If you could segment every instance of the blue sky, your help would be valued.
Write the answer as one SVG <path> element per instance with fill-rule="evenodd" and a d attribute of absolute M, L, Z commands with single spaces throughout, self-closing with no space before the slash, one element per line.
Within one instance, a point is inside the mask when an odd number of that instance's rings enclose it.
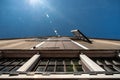
<path fill-rule="evenodd" d="M 119 39 L 120 39 L 120 0 L 0 0 L 0 38 L 14 38 L 25 37 L 44 36 L 53 36 L 57 34 L 57 35 L 66 36 L 71 36 L 73 35 L 69 32 L 73 29 L 78 29 L 85 34 L 90 37 L 100 38 Z"/>

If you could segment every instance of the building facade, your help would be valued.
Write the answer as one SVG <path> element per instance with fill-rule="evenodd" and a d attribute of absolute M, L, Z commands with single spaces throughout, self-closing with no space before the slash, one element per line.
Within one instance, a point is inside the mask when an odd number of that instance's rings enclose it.
<path fill-rule="evenodd" d="M 120 78 L 120 46 L 119 41 L 94 39 L 91 39 L 92 43 L 88 43 L 80 40 L 68 37 L 50 37 L 48 38 L 35 38 L 23 39 L 5 40 L 1 40 L 0 43 L 0 79 L 3 80 L 30 80 L 119 80 Z"/>

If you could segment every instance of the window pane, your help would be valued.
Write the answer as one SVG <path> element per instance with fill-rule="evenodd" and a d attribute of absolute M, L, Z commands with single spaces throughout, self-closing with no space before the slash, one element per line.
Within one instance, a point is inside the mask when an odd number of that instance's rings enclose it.
<path fill-rule="evenodd" d="M 73 66 L 71 65 L 67 66 L 66 67 L 66 71 L 69 72 L 73 72 Z"/>
<path fill-rule="evenodd" d="M 119 72 L 120 72 L 120 66 L 114 66 L 113 68 Z"/>
<path fill-rule="evenodd" d="M 28 61 L 28 59 L 21 59 L 20 62 L 22 62 L 18 65 L 23 65 L 24 63 Z M 18 62 L 19 62 L 19 61 L 18 60 Z"/>
<path fill-rule="evenodd" d="M 11 63 L 11 65 L 16 65 L 20 63 L 21 62 L 15 62 Z"/>
<path fill-rule="evenodd" d="M 73 60 L 72 60 L 74 64 L 75 65 L 79 65 L 79 60 L 75 59 Z"/>
<path fill-rule="evenodd" d="M 6 67 L 1 70 L 1 71 L 5 72 L 9 72 L 14 66 L 6 66 Z"/>
<path fill-rule="evenodd" d="M 57 66 L 56 68 L 56 72 L 64 72 L 64 66 Z"/>
<path fill-rule="evenodd" d="M 114 66 L 107 66 L 113 71 L 117 71 L 112 67 Z"/>
<path fill-rule="evenodd" d="M 21 59 L 20 63 L 21 62 L 19 65 L 23 65 L 24 63 L 28 61 L 28 59 Z"/>
<path fill-rule="evenodd" d="M 78 72 L 83 71 L 82 66 L 75 66 Z"/>
<path fill-rule="evenodd" d="M 7 59 L 0 59 L 0 63 L 1 62 L 7 61 Z"/>
<path fill-rule="evenodd" d="M 57 65 L 63 65 L 63 60 L 57 60 Z"/>
<path fill-rule="evenodd" d="M 38 72 L 44 72 L 45 66 L 38 66 L 36 70 Z"/>
<path fill-rule="evenodd" d="M 69 59 L 65 60 L 65 64 L 67 65 L 71 65 L 71 60 L 67 60 Z"/>
<path fill-rule="evenodd" d="M 20 68 L 20 66 L 17 66 L 15 67 L 10 71 L 13 72 Z"/>
<path fill-rule="evenodd" d="M 19 64 L 19 65 L 23 65 L 25 62 L 24 61 Z"/>
<path fill-rule="evenodd" d="M 4 62 L 3 65 L 8 65 L 12 62 L 8 61 L 6 62 Z"/>
<path fill-rule="evenodd" d="M 0 64 L 0 71 L 4 72 L 15 71 L 28 60 L 26 59 L 21 58 L 15 59 L 17 58 L 12 58 L 8 59 L 10 58 L 6 59 L 8 58 L 3 58 L 2 60 L 1 58 L 1 63 L 3 61 L 5 63 Z M 21 64 L 18 63 L 22 62 L 21 63 Z"/>
<path fill-rule="evenodd" d="M 0 66 L 0 71 L 3 67 L 5 66 Z"/>
<path fill-rule="evenodd" d="M 111 61 L 109 60 L 105 60 L 105 64 L 108 65 L 112 65 Z"/>
<path fill-rule="evenodd" d="M 54 66 L 48 66 L 46 72 L 54 72 Z"/>
<path fill-rule="evenodd" d="M 120 65 L 120 61 L 115 60 L 111 61 L 116 65 Z"/>
<path fill-rule="evenodd" d="M 109 72 L 117 71 L 111 66 L 104 66 L 104 69 Z"/>
<path fill-rule="evenodd" d="M 49 63 L 49 65 L 55 65 L 55 60 L 50 60 Z"/>
<path fill-rule="evenodd" d="M 2 62 L 4 61 L 0 61 L 0 64 L 4 63 Z"/>
<path fill-rule="evenodd" d="M 103 65 L 103 64 L 100 60 L 96 60 L 96 63 L 99 65 Z"/>
<path fill-rule="evenodd" d="M 41 60 L 40 65 L 46 65 L 48 61 L 47 59 L 43 59 L 45 60 Z"/>
<path fill-rule="evenodd" d="M 116 67 L 120 68 L 120 66 L 118 64 Z"/>

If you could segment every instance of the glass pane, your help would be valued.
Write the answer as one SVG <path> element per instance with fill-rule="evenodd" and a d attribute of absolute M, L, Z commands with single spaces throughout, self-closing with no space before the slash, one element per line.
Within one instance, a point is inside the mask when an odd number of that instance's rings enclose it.
<path fill-rule="evenodd" d="M 27 59 L 21 59 L 20 62 L 22 62 L 18 65 L 22 65 L 24 64 L 29 60 Z"/>
<path fill-rule="evenodd" d="M 45 60 L 41 60 L 40 65 L 46 65 L 48 61 L 47 59 L 43 59 Z"/>
<path fill-rule="evenodd" d="M 22 60 L 24 59 L 22 59 L 18 58 L 20 59 L 15 59 L 15 61 L 20 62 Z"/>
<path fill-rule="evenodd" d="M 1 62 L 7 61 L 7 59 L 0 59 L 0 63 Z"/>
<path fill-rule="evenodd" d="M 78 72 L 83 71 L 82 66 L 75 66 Z"/>
<path fill-rule="evenodd" d="M 4 63 L 2 62 L 4 61 L 0 61 L 0 64 Z"/>
<path fill-rule="evenodd" d="M 103 65 L 103 64 L 100 60 L 96 60 L 96 63 L 99 65 Z"/>
<path fill-rule="evenodd" d="M 116 67 L 120 68 L 120 66 L 118 64 Z"/>
<path fill-rule="evenodd" d="M 22 62 L 18 65 L 22 65 L 26 62 Z"/>
<path fill-rule="evenodd" d="M 104 66 L 104 69 L 109 72 L 117 71 L 111 66 Z"/>
<path fill-rule="evenodd" d="M 109 60 L 105 60 L 105 64 L 108 65 L 112 65 L 111 61 Z"/>
<path fill-rule="evenodd" d="M 73 60 L 72 60 L 74 64 L 75 65 L 79 65 L 79 60 L 75 59 Z"/>
<path fill-rule="evenodd" d="M 46 72 L 54 72 L 54 66 L 48 66 Z"/>
<path fill-rule="evenodd" d="M 63 65 L 63 60 L 57 60 L 57 65 Z"/>
<path fill-rule="evenodd" d="M 0 66 L 0 71 L 3 67 L 5 66 Z"/>
<path fill-rule="evenodd" d="M 64 72 L 64 66 L 56 66 L 56 72 Z"/>
<path fill-rule="evenodd" d="M 114 66 L 107 66 L 113 71 L 117 71 L 112 67 Z"/>
<path fill-rule="evenodd" d="M 65 64 L 67 65 L 71 65 L 71 60 L 67 59 L 66 61 L 65 59 Z"/>
<path fill-rule="evenodd" d="M 20 68 L 20 66 L 17 66 L 15 67 L 10 71 L 13 72 Z"/>
<path fill-rule="evenodd" d="M 16 65 L 20 63 L 21 62 L 15 62 L 11 63 L 11 65 Z"/>
<path fill-rule="evenodd" d="M 120 66 L 113 66 L 113 68 L 119 72 L 120 72 Z"/>
<path fill-rule="evenodd" d="M 8 72 L 15 66 L 7 66 L 0 71 L 4 72 Z"/>
<path fill-rule="evenodd" d="M 36 70 L 38 72 L 44 72 L 45 66 L 38 66 Z"/>
<path fill-rule="evenodd" d="M 73 72 L 73 66 L 71 65 L 67 66 L 66 67 L 66 71 L 69 72 Z"/>
<path fill-rule="evenodd" d="M 115 60 L 111 61 L 116 65 L 120 65 L 120 61 Z"/>
<path fill-rule="evenodd" d="M 49 65 L 55 65 L 55 60 L 50 60 L 49 63 Z"/>
<path fill-rule="evenodd" d="M 6 62 L 4 62 L 3 65 L 8 65 L 12 62 L 8 61 Z"/>

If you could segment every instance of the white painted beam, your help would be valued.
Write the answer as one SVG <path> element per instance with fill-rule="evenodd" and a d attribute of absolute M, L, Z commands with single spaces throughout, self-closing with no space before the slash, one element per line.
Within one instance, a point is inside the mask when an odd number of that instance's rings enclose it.
<path fill-rule="evenodd" d="M 34 47 L 37 48 L 41 46 L 46 42 L 44 41 L 42 42 L 41 42 L 35 46 Z M 33 50 L 34 48 L 33 47 L 29 49 Z M 49 40 L 50 40 L 50 38 L 46 39 Z"/>
<path fill-rule="evenodd" d="M 81 47 L 86 50 L 88 50 L 88 48 L 79 43 L 72 40 L 70 41 L 72 42 L 80 47 Z"/>
<path fill-rule="evenodd" d="M 106 71 L 98 65 L 92 60 L 90 58 L 83 54 L 80 54 L 80 58 L 84 65 L 91 71 L 102 71 L 100 72 Z"/>
<path fill-rule="evenodd" d="M 29 76 L 26 74 L 20 74 L 17 76 L 11 76 L 8 74 L 1 74 L 0 77 L 1 80 L 4 79 L 9 79 L 7 80 L 14 79 L 31 79 L 36 80 L 36 79 L 40 80 L 43 79 L 47 80 L 52 79 L 50 80 L 63 79 L 69 79 L 67 80 L 72 79 L 76 79 L 79 80 L 77 79 L 83 80 L 87 80 L 92 79 L 95 80 L 93 79 L 98 80 L 96 79 L 101 80 L 119 80 L 120 78 L 120 74 L 107 75 L 103 74 L 92 75 L 88 74 L 75 75 L 73 74 L 55 74 L 45 75 L 39 74 L 29 75 Z"/>
<path fill-rule="evenodd" d="M 33 47 L 35 47 L 36 48 L 44 44 L 46 42 L 42 42 L 40 43 Z M 31 50 L 34 49 L 32 46 Z"/>
<path fill-rule="evenodd" d="M 24 65 L 20 67 L 17 71 L 21 72 L 25 72 L 31 70 L 37 62 L 39 60 L 40 56 L 40 54 L 35 54 L 34 56 L 27 61 Z"/>

